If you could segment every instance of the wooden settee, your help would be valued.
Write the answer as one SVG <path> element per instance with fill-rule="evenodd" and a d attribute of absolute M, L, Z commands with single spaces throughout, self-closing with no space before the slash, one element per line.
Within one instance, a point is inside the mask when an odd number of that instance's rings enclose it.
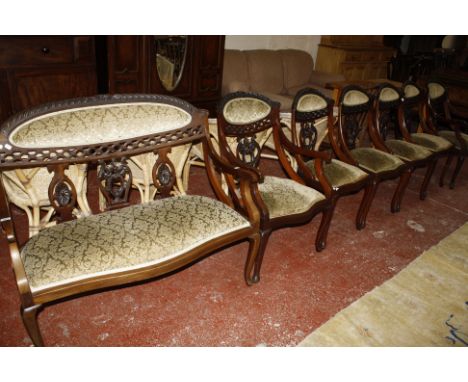
<path fill-rule="evenodd" d="M 208 134 L 208 114 L 179 99 L 167 96 L 134 94 L 90 97 L 51 103 L 25 111 L 9 119 L 0 128 L 0 206 L 1 232 L 8 240 L 11 259 L 21 300 L 21 316 L 34 345 L 44 345 L 37 322 L 37 313 L 44 304 L 78 294 L 149 279 L 174 271 L 226 245 L 245 239 L 250 241 L 244 274 L 247 284 L 253 283 L 252 272 L 259 246 L 259 212 L 252 200 L 252 187 L 259 180 L 256 172 L 231 166 L 212 149 Z M 48 188 L 49 201 L 55 212 L 54 219 L 58 224 L 44 228 L 20 247 L 13 223 L 8 196 L 3 184 L 4 174 L 11 171 L 32 169 L 45 166 L 53 175 Z M 220 190 L 218 173 L 230 174 L 240 180 L 241 194 L 246 208 L 243 216 L 226 204 L 208 197 L 192 195 L 173 195 L 176 173 L 169 154 L 174 147 L 199 141 L 203 142 L 207 172 L 213 187 Z M 67 170 L 76 164 L 98 169 L 87 174 L 97 176 L 97 182 L 88 182 L 88 188 L 96 183 L 106 202 L 103 212 L 78 218 L 73 212 L 78 208 L 76 188 Z M 127 158 L 145 153 L 154 153 L 156 158 L 152 171 L 153 182 L 157 190 L 156 200 L 140 204 L 131 204 L 128 198 L 133 176 Z"/>

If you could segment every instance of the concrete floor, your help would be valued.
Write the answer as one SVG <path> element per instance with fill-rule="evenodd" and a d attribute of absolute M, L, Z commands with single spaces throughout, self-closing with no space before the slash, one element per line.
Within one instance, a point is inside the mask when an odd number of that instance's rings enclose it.
<path fill-rule="evenodd" d="M 396 181 L 382 183 L 369 213 L 367 228 L 359 232 L 354 228 L 354 219 L 362 193 L 342 198 L 339 202 L 330 229 L 327 248 L 321 253 L 315 252 L 313 244 L 320 216 L 305 225 L 273 231 L 265 256 L 260 283 L 248 288 L 243 279 L 243 269 L 248 243 L 241 243 L 217 252 L 185 269 L 170 275 L 148 282 L 71 299 L 46 307 L 39 315 L 39 323 L 46 344 L 50 346 L 293 346 L 336 313 L 376 286 L 381 284 L 402 269 L 417 256 L 468 221 L 468 165 L 463 169 L 455 189 L 439 188 L 437 184 L 441 166 L 440 162 L 431 183 L 427 200 L 420 202 L 417 196 L 424 170 L 417 170 L 413 175 L 403 201 L 401 213 L 390 214 L 390 202 Z M 4 239 L 0 244 L 0 346 L 30 346 L 31 342 L 23 328 L 19 313 L 19 299 Z M 191 175 L 189 193 L 213 196 L 203 169 L 193 168 Z M 284 176 L 276 161 L 267 161 L 264 166 L 266 173 Z M 15 220 L 23 237 L 26 219 L 20 214 L 15 212 Z"/>

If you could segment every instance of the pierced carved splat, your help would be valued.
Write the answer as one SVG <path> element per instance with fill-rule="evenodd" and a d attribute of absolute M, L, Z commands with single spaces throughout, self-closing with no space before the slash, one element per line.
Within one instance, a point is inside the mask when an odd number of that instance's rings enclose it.
<path fill-rule="evenodd" d="M 125 157 L 121 158 L 106 162 L 107 161 L 99 161 L 100 166 L 98 171 L 99 187 L 106 200 L 107 205 L 107 209 L 112 209 L 124 206 L 129 204 L 128 200 L 130 188 L 132 183 L 132 174 Z"/>
<path fill-rule="evenodd" d="M 159 150 L 158 155 L 159 153 L 158 159 L 154 165 L 152 170 L 152 174 L 153 182 L 158 191 L 162 197 L 168 197 L 173 189 L 176 179 L 176 172 L 173 164 L 168 157 L 171 150 L 168 148 Z"/>
<path fill-rule="evenodd" d="M 255 135 L 250 137 L 243 137 L 237 139 L 237 145 L 236 154 L 237 158 L 241 160 L 248 165 L 253 167 L 257 166 L 260 159 L 260 154 L 261 150 L 259 145 L 256 140 Z"/>
<path fill-rule="evenodd" d="M 360 134 L 361 130 L 361 126 L 359 122 L 357 114 L 352 114 L 345 117 L 344 126 L 344 131 L 346 142 L 348 148 L 352 149 L 356 148 L 356 141 Z"/>
<path fill-rule="evenodd" d="M 48 189 L 48 194 L 51 205 L 57 213 L 57 220 L 64 221 L 72 220 L 73 216 L 72 212 L 76 205 L 77 195 L 75 187 L 72 181 L 65 175 L 65 171 L 68 167 L 68 165 L 56 165 L 48 167 L 49 172 L 55 172 Z"/>
<path fill-rule="evenodd" d="M 303 122 L 302 124 L 301 122 L 301 127 L 299 135 L 301 147 L 308 150 L 314 150 L 317 140 L 318 134 L 313 122 Z"/>

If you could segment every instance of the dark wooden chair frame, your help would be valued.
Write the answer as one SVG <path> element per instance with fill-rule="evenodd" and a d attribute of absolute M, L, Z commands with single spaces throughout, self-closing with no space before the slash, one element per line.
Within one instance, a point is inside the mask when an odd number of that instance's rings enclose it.
<path fill-rule="evenodd" d="M 330 198 L 331 204 L 331 209 L 335 208 L 339 198 L 346 195 L 350 195 L 371 187 L 369 176 L 358 181 L 340 186 L 331 186 L 328 181 L 324 188 L 320 181 L 315 177 L 310 169 L 304 161 L 313 158 L 320 158 L 324 161 L 329 161 L 332 157 L 326 152 L 315 150 L 317 135 L 317 131 L 314 126 L 317 120 L 326 117 L 327 119 L 327 133 L 332 146 L 335 141 L 332 138 L 334 127 L 334 118 L 333 113 L 334 101 L 326 97 L 318 90 L 311 88 L 304 88 L 297 93 L 293 101 L 291 112 L 291 125 L 292 141 L 285 135 L 282 129 L 278 129 L 277 140 L 279 140 L 278 148 L 280 160 L 289 177 L 297 181 L 319 190 Z M 327 106 L 322 109 L 311 112 L 298 111 L 297 106 L 300 99 L 304 96 L 309 94 L 318 96 L 326 100 Z M 372 202 L 367 200 L 371 195 L 368 190 L 363 196 L 356 217 L 356 228 L 359 230 L 365 227 L 368 208 L 365 207 Z M 298 172 L 294 171 L 287 160 L 284 151 L 287 150 L 295 159 L 298 165 Z M 300 124 L 300 129 L 298 133 L 296 124 Z"/>
<path fill-rule="evenodd" d="M 410 137 L 406 128 L 405 115 L 405 109 L 404 98 L 401 90 L 389 83 L 380 84 L 374 101 L 373 112 L 373 118 L 374 122 L 370 128 L 370 134 L 373 145 L 379 149 L 390 154 L 394 154 L 390 148 L 385 144 L 386 134 L 391 124 L 386 122 L 394 120 L 403 136 Z M 409 170 L 413 172 L 418 168 L 427 168 L 423 181 L 421 185 L 419 194 L 420 200 L 425 200 L 427 194 L 427 190 L 438 159 L 438 154 L 432 153 L 428 158 L 419 160 L 407 160 L 402 158 L 403 161 L 407 163 Z M 386 102 L 378 99 L 381 93 L 386 88 L 392 89 L 399 95 L 399 99 Z M 395 116 L 398 118 L 393 119 Z"/>
<path fill-rule="evenodd" d="M 394 213 L 400 211 L 401 202 L 412 172 L 405 163 L 396 169 L 379 173 L 374 173 L 361 166 L 352 156 L 350 150 L 361 129 L 364 129 L 363 133 L 372 134 L 373 115 L 372 110 L 373 96 L 360 87 L 355 85 L 350 85 L 343 88 L 340 98 L 338 108 L 338 120 L 333 131 L 329 136 L 335 153 L 339 159 L 347 163 L 358 167 L 369 174 L 370 180 L 370 186 L 366 188 L 364 197 L 366 201 L 364 213 L 366 217 L 376 193 L 379 183 L 383 181 L 398 178 L 400 178 L 391 201 L 391 212 Z M 343 101 L 348 91 L 355 90 L 367 94 L 369 101 L 365 104 L 361 104 L 353 106 L 343 105 Z M 355 127 L 352 124 L 347 127 L 346 118 L 353 115 L 358 131 L 354 131 Z M 348 133 L 350 137 L 348 144 Z"/>
<path fill-rule="evenodd" d="M 208 115 L 207 111 L 197 109 L 185 101 L 169 96 L 129 94 L 125 95 L 108 95 L 68 100 L 46 104 L 20 113 L 12 117 L 3 124 L 0 131 L 0 171 L 22 168 L 46 167 L 55 174 L 49 186 L 49 199 L 56 212 L 58 222 L 72 219 L 71 213 L 76 201 L 76 192 L 72 182 L 63 172 L 71 165 L 81 163 L 102 165 L 117 162 L 126 167 L 126 157 L 152 152 L 160 155 L 153 168 L 153 180 L 161 197 L 168 197 L 175 182 L 174 168 L 167 156 L 173 146 L 201 140 L 204 146 L 205 159 L 209 176 L 216 169 L 239 179 L 240 191 L 245 215 L 249 218 L 251 226 L 219 237 L 190 250 L 184 254 L 153 265 L 111 273 L 47 288 L 34 292 L 30 288 L 20 254 L 20 246 L 17 240 L 9 203 L 2 181 L 0 184 L 0 214 L 1 234 L 6 237 L 21 301 L 21 315 L 26 329 L 35 345 L 44 345 L 37 321 L 37 313 L 45 304 L 84 293 L 146 280 L 172 272 L 203 257 L 224 246 L 246 239 L 250 242 L 244 273 L 247 284 L 251 284 L 250 278 L 260 246 L 260 213 L 254 200 L 254 195 L 257 189 L 254 185 L 259 179 L 257 172 L 244 167 L 235 167 L 210 149 L 208 126 Z M 134 102 L 159 103 L 175 106 L 189 113 L 192 118 L 190 123 L 181 128 L 130 139 L 71 147 L 23 148 L 15 146 L 9 139 L 10 133 L 19 125 L 41 115 L 74 108 Z M 110 197 L 107 209 L 129 205 L 129 201 Z M 67 190 L 67 198 L 57 191 L 58 186 Z M 225 204 L 233 205 L 232 201 L 224 199 Z M 129 182 L 123 182 L 129 187 Z"/>
<path fill-rule="evenodd" d="M 461 118 L 468 118 L 462 111 L 454 107 L 450 102 L 447 88 L 441 83 L 431 79 L 428 83 L 435 83 L 443 87 L 445 91 L 441 96 L 431 99 L 428 93 L 424 117 L 430 130 L 437 134 L 440 129 L 440 125 L 447 127 L 453 131 L 461 147 L 453 146 L 452 150 L 448 153 L 447 159 L 441 174 L 439 185 L 443 187 L 446 174 L 453 160 L 453 156 L 457 158 L 456 165 L 451 177 L 449 186 L 452 190 L 455 186 L 455 183 L 466 157 L 468 154 L 468 148 L 466 143 L 461 134 L 462 127 L 466 127 L 468 123 Z"/>
<path fill-rule="evenodd" d="M 254 135 L 272 127 L 276 146 L 280 140 L 279 135 L 281 128 L 279 113 L 279 103 L 275 102 L 260 94 L 244 92 L 236 92 L 227 95 L 219 102 L 217 114 L 219 143 L 221 155 L 233 165 L 254 171 L 262 183 L 264 178 L 258 167 L 261 156 L 261 149 L 256 143 Z M 261 241 L 260 248 L 253 271 L 249 278 L 250 283 L 257 283 L 260 279 L 260 271 L 267 244 L 272 231 L 279 228 L 307 223 L 317 214 L 322 213 L 322 217 L 315 241 L 315 247 L 318 252 L 326 247 L 326 240 L 333 212 L 329 198 L 318 202 L 306 212 L 292 215 L 270 218 L 268 209 L 260 194 L 257 184 L 252 184 L 253 188 L 252 198 L 260 212 L 260 231 Z M 268 104 L 272 110 L 268 115 L 254 122 L 243 125 L 231 124 L 225 118 L 223 112 L 226 103 L 237 98 L 256 98 Z M 237 154 L 232 152 L 227 141 L 226 137 L 236 137 L 241 145 L 244 139 L 255 142 L 257 152 L 253 153 L 253 160 L 249 163 L 244 162 Z M 318 177 L 326 196 L 330 195 L 330 187 L 323 173 L 322 160 L 331 158 L 327 154 L 323 153 L 312 154 L 316 160 L 315 164 Z M 241 212 L 245 211 L 245 206 L 237 196 L 236 189 L 237 178 L 227 173 L 226 180 L 230 196 L 234 203 L 234 207 Z M 214 190 L 221 200 L 227 197 L 220 186 Z M 287 163 L 287 167 L 291 166 L 288 161 L 283 155 L 281 150 L 276 152 L 283 164 Z M 305 184 L 298 177 L 298 183 Z M 311 155 L 304 151 L 303 155 Z"/>

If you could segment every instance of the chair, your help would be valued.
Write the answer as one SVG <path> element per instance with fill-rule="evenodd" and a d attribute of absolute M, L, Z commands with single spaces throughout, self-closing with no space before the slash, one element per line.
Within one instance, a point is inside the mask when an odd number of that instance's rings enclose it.
<path fill-rule="evenodd" d="M 425 116 L 429 127 L 452 144 L 453 144 L 452 154 L 447 156 L 447 160 L 441 175 L 440 182 L 440 186 L 443 186 L 445 175 L 452 161 L 454 155 L 457 157 L 457 162 L 450 181 L 450 189 L 454 188 L 456 179 L 463 165 L 465 158 L 468 154 L 468 134 L 463 133 L 462 129 L 468 125 L 465 120 L 453 118 L 452 113 L 452 109 L 448 96 L 447 90 L 440 82 L 432 81 L 428 83 L 428 96 L 426 112 Z"/>
<path fill-rule="evenodd" d="M 350 85 L 343 88 L 339 100 L 338 120 L 335 128 L 330 137 L 334 150 L 338 158 L 344 162 L 358 167 L 369 174 L 371 186 L 366 189 L 366 203 L 364 212 L 366 216 L 377 190 L 379 183 L 385 180 L 399 178 L 399 181 L 394 193 L 391 204 L 391 212 L 399 212 L 402 198 L 412 172 L 403 161 L 395 156 L 372 147 L 365 147 L 368 140 L 372 121 L 372 98 L 359 86 Z"/>
<path fill-rule="evenodd" d="M 380 84 L 374 102 L 373 112 L 374 122 L 370 129 L 371 137 L 374 147 L 398 157 L 404 161 L 409 167 L 412 172 L 418 168 L 427 168 L 423 181 L 420 188 L 420 199 L 423 200 L 427 197 L 427 189 L 436 164 L 437 158 L 435 153 L 424 147 L 404 140 L 391 138 L 392 129 L 396 136 L 395 131 L 401 131 L 400 124 L 404 122 L 404 118 L 397 118 L 404 116 L 403 97 L 399 89 L 388 83 Z"/>
<path fill-rule="evenodd" d="M 280 160 L 285 170 L 292 179 L 317 189 L 326 194 L 330 193 L 331 205 L 334 210 L 338 199 L 342 196 L 358 192 L 364 188 L 372 187 L 367 173 L 357 167 L 336 159 L 326 161 L 327 157 L 324 152 L 318 152 L 317 140 L 320 139 L 317 124 L 325 118 L 328 128 L 328 135 L 332 134 L 334 121 L 333 112 L 333 101 L 327 98 L 318 90 L 306 87 L 298 92 L 293 101 L 291 113 L 291 134 L 287 135 L 282 129 L 278 130 L 276 147 L 279 153 Z M 366 200 L 372 195 L 365 191 L 356 218 L 356 226 L 358 230 L 365 227 L 367 211 L 366 207 L 371 201 Z M 325 189 L 319 180 L 318 173 L 315 167 L 316 158 L 322 158 L 324 175 L 331 186 L 330 190 Z M 294 171 L 285 158 L 285 151 L 295 158 L 298 166 L 298 172 Z"/>
<path fill-rule="evenodd" d="M 315 242 L 316 251 L 322 251 L 325 247 L 328 230 L 333 212 L 328 198 L 320 192 L 297 181 L 273 176 L 263 176 L 259 168 L 262 148 L 266 141 L 264 136 L 268 133 L 268 129 L 273 128 L 273 133 L 277 135 L 280 128 L 279 111 L 279 104 L 261 95 L 244 92 L 236 92 L 224 96 L 218 105 L 218 134 L 221 155 L 233 165 L 253 170 L 259 174 L 261 180 L 252 196 L 260 212 L 260 233 L 261 239 L 260 248 L 250 280 L 253 283 L 259 281 L 261 265 L 268 240 L 272 230 L 287 226 L 306 223 L 316 215 L 322 213 L 322 218 Z M 246 208 L 238 197 L 238 188 L 237 179 L 231 175 L 226 174 L 226 180 L 229 192 L 234 202 L 236 209 L 243 212 Z M 316 167 L 322 187 L 326 190 L 330 188 L 323 176 L 322 159 L 327 155 L 321 154 L 316 160 Z M 220 188 L 215 190 L 220 200 L 228 200 Z"/>
<path fill-rule="evenodd" d="M 414 143 L 427 149 L 434 153 L 435 169 L 438 159 L 452 155 L 452 149 L 453 145 L 446 139 L 438 135 L 437 131 L 430 126 L 427 122 L 426 114 L 427 106 L 426 91 L 415 83 L 410 81 L 404 83 L 402 88 L 404 97 L 404 101 L 401 106 L 399 113 L 399 128 L 404 140 L 407 142 Z"/>

